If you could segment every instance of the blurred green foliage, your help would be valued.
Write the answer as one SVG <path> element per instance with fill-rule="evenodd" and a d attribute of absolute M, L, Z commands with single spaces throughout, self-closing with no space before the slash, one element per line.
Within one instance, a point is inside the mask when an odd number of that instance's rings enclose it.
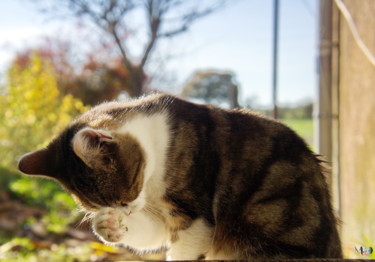
<path fill-rule="evenodd" d="M 36 206 L 41 207 L 48 211 L 38 222 L 33 218 L 28 219 L 25 223 L 31 225 L 37 222 L 43 224 L 48 232 L 57 233 L 62 232 L 68 224 L 77 218 L 77 212 L 74 211 L 75 205 L 70 196 L 63 191 L 59 185 L 52 181 L 20 175 L 16 168 L 17 161 L 21 155 L 44 146 L 65 127 L 69 124 L 76 115 L 83 113 L 87 109 L 81 101 L 70 95 L 62 96 L 59 91 L 53 67 L 38 54 L 34 53 L 27 65 L 15 62 L 8 69 L 4 83 L 0 88 L 0 113 L 2 117 L 0 127 L 0 179 L 2 190 L 15 199 L 29 206 Z M 11 240 L 12 232 L 0 231 L 0 244 Z M 27 241 L 19 239 L 13 241 Z M 23 245 L 26 249 L 29 245 Z"/>
<path fill-rule="evenodd" d="M 280 121 L 288 126 L 292 129 L 306 141 L 311 148 L 313 148 L 314 130 L 314 120 L 310 118 L 283 118 L 285 119 L 280 119 Z"/>
<path fill-rule="evenodd" d="M 1 261 L 13 262 L 34 261 L 57 261 L 55 262 L 66 261 L 68 262 L 73 261 L 91 261 L 92 254 L 93 250 L 91 248 L 89 243 L 84 245 L 76 246 L 67 246 L 64 244 L 54 244 L 51 248 L 52 250 L 47 249 L 38 247 L 28 238 L 19 237 L 11 240 L 4 245 L 0 246 L 0 257 Z"/>
<path fill-rule="evenodd" d="M 2 115 L 2 124 L 0 127 L 0 143 L 1 149 L 0 156 L 1 166 L 14 166 L 18 157 L 24 153 L 45 145 L 51 138 L 68 125 L 74 116 L 86 110 L 82 102 L 69 95 L 61 97 L 57 85 L 57 81 L 52 66 L 47 62 L 42 60 L 39 54 L 35 53 L 27 66 L 17 63 L 13 63 L 7 73 L 5 84 L 1 89 L 0 94 L 0 115 Z"/>
<path fill-rule="evenodd" d="M 52 181 L 41 179 L 36 179 L 25 177 L 21 177 L 10 184 L 10 190 L 23 196 L 23 202 L 30 206 L 38 206 L 45 207 L 48 212 L 47 215 L 43 216 L 40 221 L 49 232 L 54 233 L 61 233 L 66 229 L 66 225 L 72 222 L 72 218 L 75 218 L 74 214 L 78 212 L 73 211 L 76 206 L 72 198 L 66 193 L 62 191 L 59 185 Z M 26 222 L 31 223 L 36 223 L 35 219 L 31 218 Z"/>

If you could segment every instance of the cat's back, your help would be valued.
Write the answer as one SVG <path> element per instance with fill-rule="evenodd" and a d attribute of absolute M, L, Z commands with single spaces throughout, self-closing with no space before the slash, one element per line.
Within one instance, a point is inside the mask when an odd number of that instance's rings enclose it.
<path fill-rule="evenodd" d="M 211 209 L 203 214 L 207 220 L 216 225 L 215 234 L 215 244 L 220 250 L 241 248 L 244 252 L 242 258 L 264 255 L 268 257 L 341 257 L 341 248 L 336 226 L 336 221 L 330 201 L 330 196 L 320 160 L 314 155 L 303 140 L 291 129 L 279 122 L 265 118 L 246 109 L 236 110 L 226 110 L 211 106 L 194 104 L 177 99 L 170 104 L 173 135 L 171 146 L 174 153 L 170 155 L 170 170 L 177 170 L 173 180 L 188 181 L 176 186 L 170 191 L 172 198 L 179 198 L 183 195 L 199 199 L 199 204 L 192 202 L 186 204 L 193 217 L 203 205 Z"/>

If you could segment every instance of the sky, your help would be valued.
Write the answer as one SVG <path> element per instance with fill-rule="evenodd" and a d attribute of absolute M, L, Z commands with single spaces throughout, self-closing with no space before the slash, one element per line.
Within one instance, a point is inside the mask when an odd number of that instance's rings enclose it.
<path fill-rule="evenodd" d="M 240 102 L 244 103 L 248 98 L 263 106 L 270 106 L 272 102 L 272 50 L 273 0 L 230 0 L 228 6 L 196 22 L 187 33 L 183 34 L 168 42 L 160 42 L 154 54 L 154 60 L 158 58 L 160 54 L 169 53 L 163 71 L 174 79 L 173 86 L 181 87 L 195 71 L 209 69 L 234 72 L 240 91 Z M 318 0 L 280 0 L 278 84 L 278 103 L 283 104 L 293 104 L 308 100 L 315 101 L 317 91 L 317 73 L 316 66 L 318 46 Z M 65 20 L 54 19 L 39 12 L 36 6 L 29 0 L 14 0 L 10 1 L 0 1 L 0 71 L 4 72 L 15 53 L 23 48 L 34 45 L 43 36 L 59 34 L 71 30 L 72 26 Z M 149 66 L 150 73 L 159 69 L 152 62 Z"/>

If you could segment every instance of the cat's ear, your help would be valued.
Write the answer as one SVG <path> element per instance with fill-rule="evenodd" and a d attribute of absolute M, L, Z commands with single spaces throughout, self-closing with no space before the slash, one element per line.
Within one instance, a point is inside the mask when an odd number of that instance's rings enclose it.
<path fill-rule="evenodd" d="M 110 133 L 106 131 L 102 130 L 97 130 L 90 128 L 84 128 L 77 133 L 74 137 L 72 141 L 72 145 L 74 153 L 88 166 L 92 168 L 98 163 L 103 155 L 107 153 L 105 149 L 109 146 L 108 145 L 113 143 L 113 139 Z"/>
<path fill-rule="evenodd" d="M 51 153 L 49 149 L 45 148 L 43 149 L 37 150 L 26 154 L 21 157 L 18 164 L 18 169 L 22 172 L 29 175 L 41 175 L 46 176 L 53 177 L 54 173 L 54 163 L 51 158 Z"/>

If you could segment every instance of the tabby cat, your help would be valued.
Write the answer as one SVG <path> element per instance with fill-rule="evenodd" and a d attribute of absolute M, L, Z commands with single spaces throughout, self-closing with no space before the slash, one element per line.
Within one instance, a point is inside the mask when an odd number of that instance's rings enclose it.
<path fill-rule="evenodd" d="M 212 106 L 194 104 L 172 96 L 157 94 L 129 102 L 108 102 L 95 107 L 78 118 L 45 148 L 26 154 L 20 159 L 19 168 L 23 173 L 51 178 L 61 184 L 84 210 L 91 213 L 93 231 L 105 243 L 127 246 L 141 253 L 166 248 L 169 260 L 281 258 L 342 258 L 341 247 L 328 189 L 320 162 L 308 148 L 303 140 L 287 127 L 278 122 L 264 118 L 246 110 L 225 110 Z"/>

